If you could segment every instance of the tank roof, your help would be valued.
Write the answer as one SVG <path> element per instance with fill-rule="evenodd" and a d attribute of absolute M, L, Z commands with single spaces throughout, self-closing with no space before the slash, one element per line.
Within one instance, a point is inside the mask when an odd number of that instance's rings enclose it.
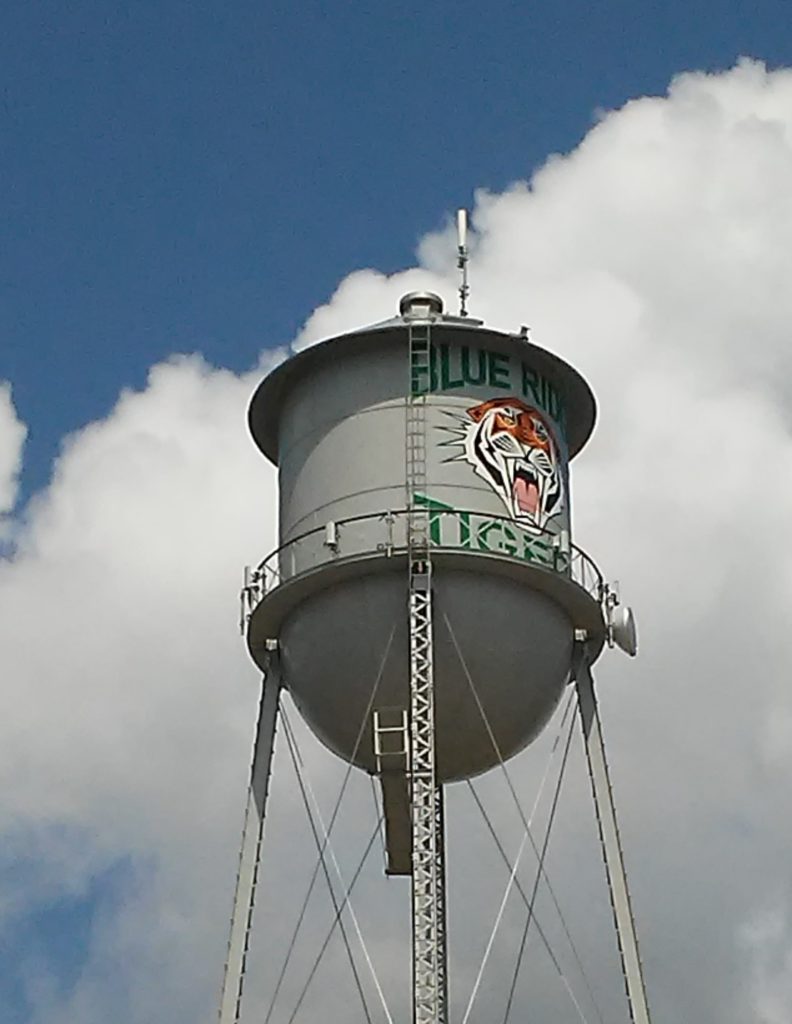
<path fill-rule="evenodd" d="M 395 317 L 323 340 L 297 352 L 270 372 L 258 386 L 251 400 L 248 412 L 249 429 L 257 446 L 272 463 L 278 465 L 278 438 L 281 409 L 291 389 L 306 375 L 339 356 L 339 346 L 352 348 L 357 352 L 370 347 L 373 351 L 387 341 L 407 340 L 407 330 L 417 317 L 408 315 Z M 433 338 L 442 342 L 469 341 L 471 335 L 520 346 L 520 355 L 527 359 L 560 390 L 567 407 L 567 435 L 570 459 L 582 449 L 592 433 L 596 419 L 596 401 L 590 387 L 582 375 L 563 359 L 531 342 L 522 334 L 512 334 L 485 327 L 482 320 L 445 314 L 426 317 L 426 322 L 431 324 Z"/>

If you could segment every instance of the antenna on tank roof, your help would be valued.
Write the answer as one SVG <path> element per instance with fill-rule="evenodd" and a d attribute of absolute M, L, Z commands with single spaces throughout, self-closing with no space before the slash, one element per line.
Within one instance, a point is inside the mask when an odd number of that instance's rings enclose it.
<path fill-rule="evenodd" d="M 470 291 L 468 280 L 468 262 L 469 258 L 467 246 L 467 210 L 461 207 L 457 212 L 457 227 L 458 253 L 457 266 L 461 276 L 460 286 L 458 290 L 459 298 L 459 311 L 461 317 L 468 316 L 467 301 Z"/>

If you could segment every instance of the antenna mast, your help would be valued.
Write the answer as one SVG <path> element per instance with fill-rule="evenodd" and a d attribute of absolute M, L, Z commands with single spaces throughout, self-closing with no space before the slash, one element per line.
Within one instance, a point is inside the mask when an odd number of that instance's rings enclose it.
<path fill-rule="evenodd" d="M 459 310 L 460 316 L 464 317 L 468 316 L 467 301 L 470 291 L 468 280 L 468 266 L 469 256 L 467 246 L 467 210 L 461 207 L 457 212 L 457 227 L 458 251 L 457 267 L 461 276 L 460 286 L 458 290 L 459 298 Z"/>

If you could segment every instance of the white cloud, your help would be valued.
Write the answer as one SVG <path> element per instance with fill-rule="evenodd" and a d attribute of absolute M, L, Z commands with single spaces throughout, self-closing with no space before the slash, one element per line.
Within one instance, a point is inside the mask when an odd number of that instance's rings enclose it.
<path fill-rule="evenodd" d="M 18 484 L 18 476 L 21 466 L 23 446 L 27 433 L 25 425 L 19 420 L 12 400 L 11 387 L 8 382 L 0 381 L 0 532 L 3 527 L 3 514 L 11 511 L 16 503 Z"/>
<path fill-rule="evenodd" d="M 295 340 L 294 348 L 301 349 L 321 339 L 361 327 L 375 320 L 382 320 L 398 314 L 398 300 L 407 292 L 431 289 L 439 284 L 437 277 L 420 268 L 412 268 L 389 277 L 373 270 L 365 270 L 354 272 L 344 279 L 329 303 L 320 307 L 311 315 Z"/>
<path fill-rule="evenodd" d="M 789 941 L 790 930 L 788 893 L 781 892 L 772 909 L 760 910 L 742 931 L 742 939 L 751 967 L 753 1007 L 758 1024 L 785 1024 L 789 1019 L 789 1008 L 792 1003 L 792 948 Z"/>
<path fill-rule="evenodd" d="M 102 927 L 120 935 L 142 917 L 151 946 L 127 953 L 116 977 L 98 969 L 91 983 L 117 997 L 117 981 L 127 985 L 165 941 L 175 942 L 197 891 L 210 899 L 227 884 L 216 872 L 218 852 L 234 845 L 239 806 L 221 796 L 243 787 L 246 755 L 229 759 L 223 752 L 247 748 L 256 700 L 254 678 L 234 633 L 242 565 L 269 550 L 274 540 L 273 476 L 245 437 L 244 409 L 257 377 L 240 378 L 191 358 L 153 368 L 145 392 L 123 394 L 111 415 L 67 440 L 49 489 L 33 503 L 14 561 L 0 566 L 3 678 L 2 827 L 6 833 L 38 840 L 30 851 L 47 870 L 47 893 L 128 857 L 142 892 Z M 39 878 L 7 908 L 6 927 L 14 927 L 22 910 L 20 899 L 39 902 L 42 882 Z M 63 1019 L 97 1020 L 108 1008 L 101 1002 L 91 1010 L 81 989 L 79 1011 Z M 97 966 L 110 955 L 111 942 L 97 939 Z M 128 1020 L 146 1019 L 130 1005 Z M 190 969 L 186 950 L 179 950 L 184 970 Z M 195 999 L 206 995 L 198 984 Z"/>
<path fill-rule="evenodd" d="M 480 193 L 473 214 L 472 311 L 499 327 L 532 326 L 534 340 L 568 357 L 589 378 L 601 403 L 598 433 L 574 469 L 577 537 L 638 607 L 643 652 L 635 664 L 609 657 L 598 671 L 649 984 L 658 1019 L 775 1024 L 783 1018 L 791 938 L 788 915 L 765 917 L 788 876 L 790 732 L 788 613 L 792 566 L 786 538 L 792 510 L 789 325 L 792 321 L 792 73 L 744 61 L 725 75 L 684 74 L 663 98 L 639 99 L 603 116 L 577 149 L 499 195 Z M 144 392 L 122 395 L 112 415 L 68 439 L 50 486 L 28 511 L 15 559 L 0 566 L 0 621 L 4 708 L 0 721 L 0 829 L 39 866 L 29 886 L 3 885 L 0 922 L 10 929 L 40 897 L 80 891 L 92 873 L 128 858 L 130 877 L 122 899 L 100 913 L 83 977 L 70 995 L 39 978 L 34 995 L 40 1024 L 206 1019 L 218 978 L 255 694 L 255 675 L 233 637 L 240 566 L 274 546 L 274 479 L 244 433 L 244 411 L 254 382 L 185 358 L 154 368 Z M 454 299 L 454 243 L 448 231 L 421 240 L 417 267 L 389 279 L 369 269 L 350 276 L 308 321 L 296 344 L 394 315 L 400 293 L 428 287 Z M 608 919 L 583 783 L 577 783 L 554 853 L 557 874 L 579 902 L 570 912 L 583 930 Z M 294 872 L 310 863 L 309 836 L 287 847 L 299 826 L 292 790 L 277 799 L 272 860 Z M 456 977 L 468 976 L 493 898 L 468 896 L 470 943 L 455 948 Z M 0 452 L 0 506 L 10 508 L 23 431 L 16 425 L 8 453 Z M 285 919 L 298 887 L 282 884 L 265 892 L 262 920 Z M 406 915 L 397 882 L 372 925 L 381 952 L 391 914 Z M 454 862 L 458 878 L 474 877 L 482 848 L 470 836 Z M 263 979 L 276 969 L 277 944 L 261 937 L 257 961 Z M 0 414 L 16 424 L 6 391 L 0 391 Z M 535 754 L 515 768 L 524 783 Z M 374 878 L 366 882 L 364 906 L 374 900 Z M 553 979 L 537 981 L 544 1000 Z"/>

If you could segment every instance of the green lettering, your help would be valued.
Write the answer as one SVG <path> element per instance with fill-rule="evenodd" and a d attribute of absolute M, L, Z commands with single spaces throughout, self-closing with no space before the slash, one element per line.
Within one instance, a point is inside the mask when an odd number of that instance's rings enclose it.
<path fill-rule="evenodd" d="M 507 389 L 510 387 L 510 378 L 509 357 L 495 352 L 491 351 L 487 353 L 488 359 L 489 381 L 490 386 Z"/>
<path fill-rule="evenodd" d="M 561 408 L 560 398 L 557 391 L 552 385 L 548 385 L 548 395 L 547 410 L 552 418 L 558 421 L 560 420 Z"/>
<path fill-rule="evenodd" d="M 464 383 L 474 386 L 480 386 L 486 384 L 487 364 L 487 353 L 480 349 L 476 350 L 476 354 L 478 358 L 478 371 L 475 377 L 471 371 L 471 354 L 469 346 L 465 345 L 461 347 L 461 370 Z"/>
<path fill-rule="evenodd" d="M 411 364 L 411 386 L 413 395 L 427 394 L 436 391 L 438 386 L 437 363 L 437 354 L 435 346 L 429 346 L 427 361 L 427 352 L 423 350 L 412 353 Z"/>
<path fill-rule="evenodd" d="M 456 509 L 451 505 L 415 491 L 413 498 L 414 507 L 425 509 L 428 514 L 430 543 L 435 546 L 458 547 L 469 550 L 473 549 L 510 556 L 551 568 L 560 573 L 568 574 L 570 566 L 570 554 L 559 547 L 557 541 L 549 542 L 501 518 L 486 518 L 478 513 Z"/>
<path fill-rule="evenodd" d="M 545 542 L 537 538 L 526 534 L 524 540 L 523 558 L 527 561 L 535 561 L 543 565 L 553 565 L 553 549 Z"/>
<path fill-rule="evenodd" d="M 538 392 L 539 380 L 538 375 L 534 369 L 526 364 L 522 362 L 522 391 L 523 397 L 529 398 L 536 404 L 541 404 Z"/>
<path fill-rule="evenodd" d="M 449 344 L 442 344 L 439 346 L 440 352 L 441 376 L 441 390 L 458 388 L 464 386 L 464 381 L 461 377 L 456 379 L 451 379 L 450 357 Z"/>
<path fill-rule="evenodd" d="M 443 513 L 454 512 L 454 507 L 416 492 L 413 497 L 415 506 L 423 506 L 429 509 L 430 539 L 431 543 L 441 546 L 442 540 L 442 527 Z"/>
<path fill-rule="evenodd" d="M 507 524 L 499 520 L 491 520 L 479 526 L 477 537 L 478 545 L 481 550 L 499 552 L 511 555 L 517 555 L 516 536 Z M 501 535 L 501 539 L 497 542 L 495 547 L 491 548 L 489 542 L 489 535 L 494 532 Z"/>
<path fill-rule="evenodd" d="M 471 548 L 471 520 L 469 512 L 458 512 L 460 531 L 460 543 L 463 548 Z"/>
<path fill-rule="evenodd" d="M 540 409 L 544 411 L 558 424 L 562 438 L 566 436 L 566 417 L 564 405 L 558 392 L 552 384 L 532 367 L 526 363 L 522 363 L 522 395 L 529 400 Z"/>

